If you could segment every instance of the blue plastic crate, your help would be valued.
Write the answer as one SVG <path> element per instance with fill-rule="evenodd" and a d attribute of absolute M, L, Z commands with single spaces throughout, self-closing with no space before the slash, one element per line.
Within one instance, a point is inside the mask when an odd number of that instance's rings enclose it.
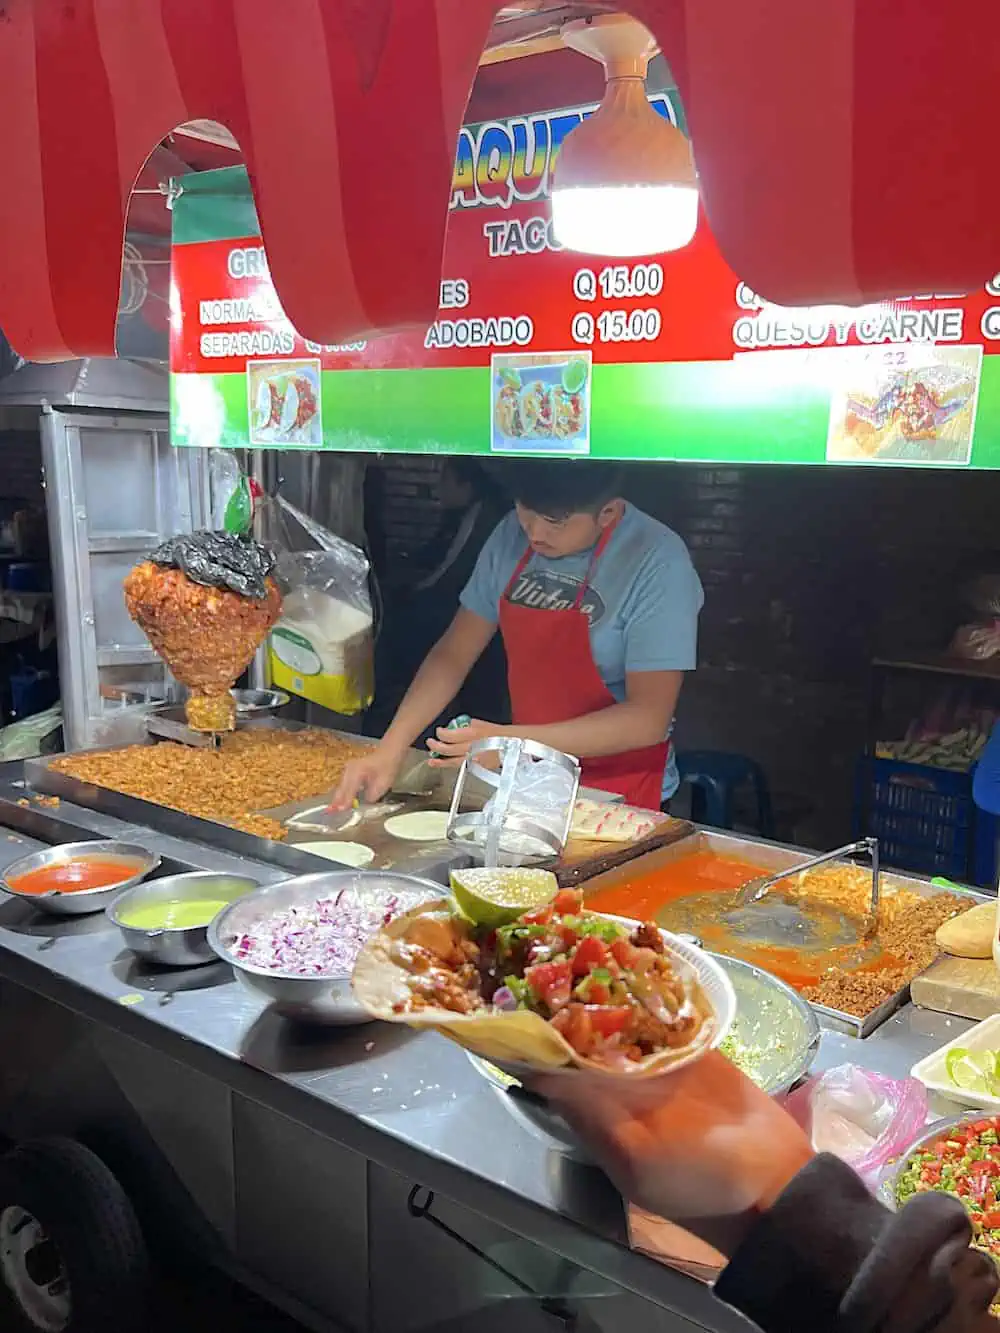
<path fill-rule="evenodd" d="M 974 815 L 970 775 L 894 760 L 865 757 L 858 764 L 855 799 L 855 824 L 858 835 L 869 834 L 879 838 L 881 859 L 888 865 L 921 873 L 968 881 L 972 871 Z"/>

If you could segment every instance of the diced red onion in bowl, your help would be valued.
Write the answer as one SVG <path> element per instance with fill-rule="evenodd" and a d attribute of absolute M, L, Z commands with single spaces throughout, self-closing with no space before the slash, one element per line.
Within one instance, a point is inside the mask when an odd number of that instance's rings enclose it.
<path fill-rule="evenodd" d="M 256 969 L 300 977 L 349 977 L 359 953 L 369 938 L 394 917 L 412 908 L 422 898 L 388 889 L 374 893 L 369 890 L 362 895 L 346 887 L 338 893 L 321 897 L 309 904 L 278 908 L 254 922 L 243 932 L 226 940 L 225 945 L 235 960 Z"/>

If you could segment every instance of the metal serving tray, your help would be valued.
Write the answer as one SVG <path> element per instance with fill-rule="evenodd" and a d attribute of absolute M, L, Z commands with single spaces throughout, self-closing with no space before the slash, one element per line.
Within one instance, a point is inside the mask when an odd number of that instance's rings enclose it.
<path fill-rule="evenodd" d="M 295 842 L 324 840 L 319 836 L 306 833 L 290 841 L 272 841 L 222 823 L 201 818 L 82 781 L 52 769 L 51 764 L 65 755 L 51 754 L 24 760 L 23 778 L 31 792 L 56 798 L 185 840 L 197 842 L 286 869 L 289 873 L 302 874 L 335 867 L 333 862 L 296 849 Z M 448 866 L 468 864 L 468 857 L 451 849 L 434 844 L 389 839 L 395 844 L 394 867 L 413 873 L 446 876 Z M 400 811 L 448 804 L 454 779 L 453 770 L 440 770 L 440 786 L 427 796 L 400 798 Z M 263 717 L 239 723 L 240 729 L 257 727 L 294 731 L 314 729 L 303 723 L 271 717 Z M 413 750 L 403 769 L 403 778 L 426 759 L 426 753 Z M 352 744 L 376 744 L 371 738 L 334 730 L 332 734 Z M 301 808 L 322 802 L 322 796 L 298 803 Z M 103 753 L 125 746 L 100 746 Z M 148 736 L 140 744 L 162 743 Z M 345 832 L 344 840 L 358 841 Z"/>
<path fill-rule="evenodd" d="M 747 861 L 767 873 L 791 867 L 815 854 L 813 850 L 707 829 L 701 829 L 680 842 L 656 849 L 622 867 L 614 869 L 587 882 L 584 892 L 589 893 L 623 882 L 637 874 L 644 874 L 700 851 Z M 862 1019 L 848 1013 L 819 1004 L 810 1004 L 824 1026 L 860 1038 L 867 1037 L 910 999 L 910 988 L 908 983 Z M 882 893 L 887 894 L 904 887 L 927 898 L 944 891 L 923 877 L 887 870 L 881 875 Z M 957 887 L 953 892 L 966 895 L 976 902 L 992 901 L 992 896 Z"/>
<path fill-rule="evenodd" d="M 415 864 L 430 859 L 436 862 L 446 861 L 456 866 L 471 864 L 471 857 L 442 838 L 432 841 L 398 838 L 386 829 L 386 822 L 397 815 L 435 810 L 447 816 L 448 802 L 435 794 L 419 796 L 390 791 L 381 801 L 368 806 L 363 805 L 353 812 L 357 821 L 335 831 L 304 827 L 296 821 L 311 810 L 323 806 L 323 798 L 313 798 L 258 812 L 283 823 L 288 831 L 288 847 L 305 843 L 329 843 L 332 850 L 338 842 L 363 844 L 375 852 L 374 860 L 362 869 L 405 869 L 411 874 Z M 327 868 L 336 869 L 336 862 L 319 857 Z"/>

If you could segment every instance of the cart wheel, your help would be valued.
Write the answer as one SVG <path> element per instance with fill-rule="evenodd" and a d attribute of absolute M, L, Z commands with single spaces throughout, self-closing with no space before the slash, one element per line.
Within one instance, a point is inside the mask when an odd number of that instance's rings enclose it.
<path fill-rule="evenodd" d="M 104 1163 L 84 1146 L 67 1138 L 24 1142 L 0 1158 L 0 1328 L 41 1333 L 126 1333 L 142 1324 L 148 1267 L 146 1250 L 135 1213 L 120 1184 Z"/>

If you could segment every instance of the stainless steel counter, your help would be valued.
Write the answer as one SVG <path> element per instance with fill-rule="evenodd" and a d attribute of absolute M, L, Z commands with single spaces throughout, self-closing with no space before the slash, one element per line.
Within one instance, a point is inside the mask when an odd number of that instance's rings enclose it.
<path fill-rule="evenodd" d="M 245 1125 L 257 1106 L 368 1161 L 367 1207 L 372 1210 L 399 1175 L 439 1192 L 461 1208 L 614 1285 L 616 1296 L 634 1293 L 675 1314 L 672 1330 L 691 1324 L 725 1331 L 748 1327 L 698 1283 L 624 1247 L 623 1215 L 618 1197 L 598 1172 L 559 1155 L 548 1140 L 522 1129 L 456 1046 L 439 1037 L 374 1024 L 338 1032 L 300 1029 L 275 1018 L 220 965 L 183 972 L 148 971 L 123 949 L 119 935 L 104 917 L 49 918 L 0 893 L 0 980 L 78 1015 L 98 1033 L 119 1034 L 126 1048 L 158 1053 L 246 1102 Z M 0 825 L 0 869 L 38 843 L 50 842 L 57 823 L 100 835 L 138 837 L 178 866 L 237 869 L 270 883 L 289 872 L 198 843 L 190 843 L 63 802 L 57 811 L 11 805 L 24 796 L 13 765 L 0 774 Z M 969 1025 L 907 1006 L 866 1041 L 825 1032 L 818 1058 L 819 1068 L 850 1060 L 901 1077 L 915 1060 Z M 206 1213 L 229 1218 L 230 1200 L 210 1195 L 208 1185 L 188 1183 Z M 336 1321 L 350 1328 L 379 1328 L 368 1302 L 367 1313 Z M 322 1297 L 292 1292 L 312 1311 L 323 1308 Z"/>

